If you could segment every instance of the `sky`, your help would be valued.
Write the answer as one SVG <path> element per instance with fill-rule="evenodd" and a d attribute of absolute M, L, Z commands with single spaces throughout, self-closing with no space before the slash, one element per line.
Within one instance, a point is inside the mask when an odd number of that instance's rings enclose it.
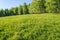
<path fill-rule="evenodd" d="M 4 9 L 14 7 L 21 5 L 25 2 L 28 4 L 31 3 L 31 0 L 0 0 L 0 9 Z"/>

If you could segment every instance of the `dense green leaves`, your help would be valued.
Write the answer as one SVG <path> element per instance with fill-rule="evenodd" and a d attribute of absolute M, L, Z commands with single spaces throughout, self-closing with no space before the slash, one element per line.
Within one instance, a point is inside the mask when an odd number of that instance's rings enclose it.
<path fill-rule="evenodd" d="M 5 9 L 5 16 L 13 15 L 12 14 L 10 11 L 11 10 Z"/>
<path fill-rule="evenodd" d="M 45 0 L 32 0 L 32 3 L 30 5 L 30 13 L 44 13 L 45 11 L 45 4 L 44 6 Z"/>
<path fill-rule="evenodd" d="M 20 5 L 18 9 L 18 14 L 20 14 L 18 15 L 23 14 L 23 7 Z"/>
<path fill-rule="evenodd" d="M 46 11 L 49 13 L 59 13 L 60 11 L 60 0 L 46 0 Z"/>
<path fill-rule="evenodd" d="M 27 4 L 25 2 L 24 4 L 19 6 L 20 7 L 13 7 L 10 9 L 4 9 L 6 10 L 1 9 L 0 12 L 0 16 L 6 16 L 17 15 L 25 14 L 29 14 L 29 9 Z"/>
<path fill-rule="evenodd" d="M 0 17 L 5 16 L 5 12 L 2 8 L 0 11 Z"/>
<path fill-rule="evenodd" d="M 12 15 L 17 15 L 18 13 L 18 8 L 17 7 L 15 8 L 11 8 L 10 11 L 14 14 Z"/>
<path fill-rule="evenodd" d="M 24 14 L 28 14 L 29 12 L 28 7 L 26 3 L 24 3 L 23 8 L 23 12 Z"/>
<path fill-rule="evenodd" d="M 28 6 L 25 2 L 24 4 L 17 7 L 13 7 L 10 9 L 4 9 L 6 10 L 1 9 L 0 12 L 0 16 L 2 16 L 0 17 L 5 16 L 18 15 L 28 14 L 31 13 L 31 14 L 36 13 L 34 14 L 40 13 L 38 14 L 43 13 L 60 13 L 60 0 L 32 0 L 32 1 Z"/>

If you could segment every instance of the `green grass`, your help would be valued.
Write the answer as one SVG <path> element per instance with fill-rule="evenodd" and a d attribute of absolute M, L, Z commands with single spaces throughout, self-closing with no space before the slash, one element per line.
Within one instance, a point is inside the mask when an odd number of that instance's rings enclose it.
<path fill-rule="evenodd" d="M 60 40 L 60 14 L 31 14 L 27 15 L 23 15 L 19 16 L 20 15 L 14 16 L 4 17 L 0 17 L 0 40 Z"/>

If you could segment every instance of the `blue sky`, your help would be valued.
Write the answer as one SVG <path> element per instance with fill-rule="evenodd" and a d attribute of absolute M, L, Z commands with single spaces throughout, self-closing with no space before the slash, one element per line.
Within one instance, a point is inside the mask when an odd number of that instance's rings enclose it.
<path fill-rule="evenodd" d="M 32 1 L 30 0 L 0 0 L 0 9 L 4 9 L 14 7 L 21 5 L 25 2 L 28 4 Z"/>

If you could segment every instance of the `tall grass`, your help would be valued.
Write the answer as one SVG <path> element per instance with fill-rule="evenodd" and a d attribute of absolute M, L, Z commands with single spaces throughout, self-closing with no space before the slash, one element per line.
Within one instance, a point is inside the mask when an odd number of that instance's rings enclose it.
<path fill-rule="evenodd" d="M 30 15 L 25 15 L 17 16 L 19 15 L 15 16 L 5 17 L 0 17 L 0 40 L 60 40 L 60 14 L 28 14 Z"/>

